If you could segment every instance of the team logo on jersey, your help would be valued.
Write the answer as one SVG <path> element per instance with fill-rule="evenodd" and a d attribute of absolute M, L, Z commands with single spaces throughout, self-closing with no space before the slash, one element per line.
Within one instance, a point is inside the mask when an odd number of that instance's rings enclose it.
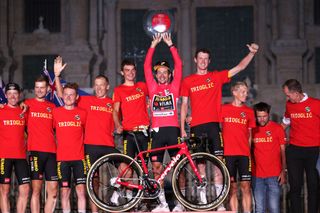
<path fill-rule="evenodd" d="M 310 112 L 311 110 L 309 106 L 305 107 L 306 112 Z"/>
<path fill-rule="evenodd" d="M 266 135 L 269 136 L 271 136 L 271 131 L 266 131 Z"/>
<path fill-rule="evenodd" d="M 207 78 L 206 81 L 207 83 L 211 82 L 211 78 Z"/>
<path fill-rule="evenodd" d="M 141 92 L 142 91 L 141 88 L 136 88 L 136 91 Z"/>
<path fill-rule="evenodd" d="M 46 110 L 50 113 L 50 112 L 53 110 L 49 107 L 48 106 Z"/>
<path fill-rule="evenodd" d="M 245 112 L 241 112 L 240 115 L 242 118 L 246 117 L 246 113 Z"/>
<path fill-rule="evenodd" d="M 80 120 L 80 115 L 75 115 L 75 119 L 78 120 Z"/>
<path fill-rule="evenodd" d="M 19 115 L 20 119 L 23 119 L 24 117 L 24 113 L 22 113 Z"/>
<path fill-rule="evenodd" d="M 111 108 L 113 106 L 109 103 L 108 103 L 105 105 L 109 108 Z"/>

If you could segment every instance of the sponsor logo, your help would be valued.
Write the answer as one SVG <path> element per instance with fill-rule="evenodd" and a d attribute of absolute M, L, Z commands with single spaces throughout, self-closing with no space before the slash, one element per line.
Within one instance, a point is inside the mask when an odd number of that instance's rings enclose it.
<path fill-rule="evenodd" d="M 53 111 L 52 110 L 51 107 L 47 107 L 46 109 L 49 113 Z"/>
<path fill-rule="evenodd" d="M 80 115 L 75 115 L 75 120 L 80 120 Z"/>
<path fill-rule="evenodd" d="M 266 131 L 266 135 L 269 136 L 271 136 L 271 131 Z"/>
<path fill-rule="evenodd" d="M 308 106 L 306 107 L 305 108 L 306 112 L 310 112 L 311 110 L 312 109 Z"/>
<path fill-rule="evenodd" d="M 207 78 L 206 81 L 207 83 L 211 82 L 211 78 Z"/>
<path fill-rule="evenodd" d="M 245 112 L 241 112 L 240 115 L 242 118 L 246 117 L 246 113 Z"/>
<path fill-rule="evenodd" d="M 181 156 L 182 155 L 178 154 L 174 157 L 173 157 L 169 165 L 168 166 L 161 175 L 159 179 L 158 180 L 159 184 L 161 182 L 172 168 L 180 158 Z"/>

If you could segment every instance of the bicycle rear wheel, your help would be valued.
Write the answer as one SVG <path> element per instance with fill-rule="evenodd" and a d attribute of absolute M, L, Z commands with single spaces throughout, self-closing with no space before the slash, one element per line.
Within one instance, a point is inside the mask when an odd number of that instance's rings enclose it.
<path fill-rule="evenodd" d="M 123 212 L 128 210 L 132 208 L 140 201 L 142 194 L 142 190 L 135 189 L 131 189 L 116 183 L 116 179 L 122 182 L 126 182 L 139 185 L 142 185 L 142 170 L 139 164 L 134 160 L 131 157 L 118 153 L 106 155 L 97 160 L 91 167 L 88 172 L 86 186 L 88 194 L 91 200 L 101 209 L 105 211 L 116 212 Z M 128 170 L 122 174 L 121 170 L 123 171 L 128 165 Z"/>
<path fill-rule="evenodd" d="M 216 157 L 210 154 L 206 153 L 195 153 L 191 155 L 193 161 L 198 166 L 198 171 L 202 170 L 206 172 L 201 173 L 203 183 L 201 184 L 195 174 L 190 165 L 190 162 L 187 157 L 181 160 L 176 167 L 173 173 L 172 180 L 172 184 L 173 190 L 178 200 L 183 205 L 187 208 L 196 211 L 206 211 L 214 209 L 218 207 L 224 201 L 228 194 L 230 187 L 230 177 L 227 169 L 223 162 Z"/>

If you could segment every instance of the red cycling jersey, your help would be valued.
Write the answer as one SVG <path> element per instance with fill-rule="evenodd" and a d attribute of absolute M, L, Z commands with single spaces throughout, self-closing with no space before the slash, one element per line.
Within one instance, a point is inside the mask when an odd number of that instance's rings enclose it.
<path fill-rule="evenodd" d="M 182 83 L 181 92 L 179 96 L 190 97 L 191 109 L 192 120 L 191 121 L 191 127 L 206 123 L 213 122 L 219 122 L 220 120 L 221 105 L 222 95 L 222 88 L 223 84 L 228 82 L 231 80 L 228 76 L 228 69 L 220 72 L 216 71 L 212 72 L 208 72 L 206 75 L 193 74 L 185 78 Z"/>
<path fill-rule="evenodd" d="M 170 126 L 179 127 L 178 118 L 178 112 L 177 107 L 179 96 L 179 92 L 181 83 L 182 73 L 182 63 L 180 57 L 176 48 L 173 45 L 170 50 L 174 60 L 174 77 L 172 82 L 168 84 L 158 84 L 154 78 L 152 71 L 152 59 L 155 49 L 150 47 L 145 58 L 144 68 L 144 72 L 151 102 L 151 107 L 152 127 L 166 127 Z"/>
<path fill-rule="evenodd" d="M 114 125 L 112 114 L 113 110 L 113 103 L 111 99 L 107 97 L 105 98 L 98 98 L 94 96 L 80 96 L 78 103 L 78 107 L 85 110 L 87 113 L 87 119 L 85 129 L 85 136 L 84 143 L 87 144 L 95 145 L 110 146 L 114 147 L 114 141 L 113 137 Z"/>
<path fill-rule="evenodd" d="M 254 112 L 253 110 L 245 105 L 238 107 L 231 104 L 226 104 L 222 106 L 221 116 L 222 120 L 223 147 L 224 145 L 224 155 L 229 156 L 233 156 L 237 155 L 244 156 L 250 156 L 249 137 L 250 135 L 249 128 L 252 128 L 256 126 Z"/>
<path fill-rule="evenodd" d="M 25 121 L 25 117 L 23 113 L 22 115 L 22 110 L 18 107 L 13 108 L 6 105 L 2 108 L 0 108 L 0 158 L 19 159 L 26 159 L 26 144 L 24 139 Z"/>
<path fill-rule="evenodd" d="M 280 146 L 285 144 L 285 133 L 282 126 L 270 120 L 264 127 L 260 126 L 253 128 L 252 133 L 253 142 L 252 147 L 253 147 L 252 170 L 252 175 L 261 178 L 266 178 L 270 177 L 279 176 L 282 169 L 281 157 L 281 153 Z"/>
<path fill-rule="evenodd" d="M 53 119 L 52 112 L 55 107 L 53 103 L 46 101 L 39 101 L 35 99 L 28 99 L 24 102 L 28 107 L 27 117 L 28 139 L 28 151 L 37 151 L 55 153 L 56 151 L 56 144 L 54 139 L 53 124 Z"/>
<path fill-rule="evenodd" d="M 77 108 L 71 109 L 73 110 L 68 110 L 63 107 L 53 109 L 53 118 L 54 126 L 56 130 L 57 146 L 57 161 L 69 161 L 80 160 L 84 159 L 84 131 L 86 120 L 86 113 L 84 110 Z"/>
<path fill-rule="evenodd" d="M 144 82 L 138 82 L 133 86 L 120 85 L 114 89 L 113 99 L 114 103 L 119 102 L 120 104 L 121 112 L 123 117 L 122 121 L 123 129 L 128 131 L 132 130 L 136 127 L 141 126 L 149 126 L 149 119 L 147 111 L 147 106 L 146 97 L 148 93 L 147 87 Z"/>
<path fill-rule="evenodd" d="M 308 147 L 320 146 L 320 100 L 314 98 L 308 97 L 306 100 L 299 103 L 291 103 L 289 100 L 286 104 L 286 108 L 285 117 L 290 119 L 290 143 L 297 146 Z"/>

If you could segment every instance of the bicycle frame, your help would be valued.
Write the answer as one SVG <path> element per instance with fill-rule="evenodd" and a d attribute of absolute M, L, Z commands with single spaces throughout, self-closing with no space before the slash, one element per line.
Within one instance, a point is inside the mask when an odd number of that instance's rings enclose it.
<path fill-rule="evenodd" d="M 158 148 L 153 149 L 139 152 L 137 156 L 133 159 L 136 160 L 141 159 L 141 164 L 144 176 L 148 177 L 148 170 L 144 156 L 148 153 L 156 152 L 171 149 L 179 149 L 179 150 L 175 156 L 176 157 L 172 157 L 170 162 L 165 168 L 156 181 L 158 182 L 162 181 L 171 170 L 181 158 L 184 154 L 187 157 L 190 163 L 192 171 L 194 172 L 200 183 L 202 183 L 202 179 L 199 173 L 196 165 L 192 159 L 187 145 L 184 141 L 180 144 L 174 145 Z M 120 178 L 124 175 L 129 168 L 130 170 L 130 163 L 121 173 L 116 179 L 116 183 L 125 186 L 129 188 L 133 188 L 141 190 L 143 190 L 143 186 L 138 184 L 134 184 L 126 182 L 121 181 Z"/>

